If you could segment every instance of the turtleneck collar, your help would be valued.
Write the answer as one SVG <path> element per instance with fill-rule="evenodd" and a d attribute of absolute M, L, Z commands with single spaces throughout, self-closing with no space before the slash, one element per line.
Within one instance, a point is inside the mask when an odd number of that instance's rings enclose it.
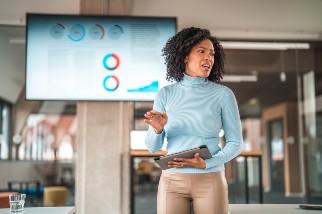
<path fill-rule="evenodd" d="M 183 79 L 180 82 L 181 85 L 189 87 L 198 87 L 207 85 L 209 82 L 207 78 L 196 77 L 192 77 L 184 73 Z"/>

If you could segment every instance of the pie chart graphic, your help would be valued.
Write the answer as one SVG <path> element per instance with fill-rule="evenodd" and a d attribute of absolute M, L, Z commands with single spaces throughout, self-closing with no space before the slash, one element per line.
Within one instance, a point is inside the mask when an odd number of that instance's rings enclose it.
<path fill-rule="evenodd" d="M 105 77 L 103 81 L 103 85 L 105 89 L 106 90 L 110 92 L 112 92 L 116 90 L 117 90 L 117 87 L 118 89 L 120 83 L 118 78 L 114 75 L 110 75 L 106 77 Z"/>
<path fill-rule="evenodd" d="M 105 31 L 103 27 L 101 25 L 97 24 L 96 24 L 90 28 L 89 33 L 90 37 L 95 40 L 99 40 L 103 39 L 105 35 Z"/>
<path fill-rule="evenodd" d="M 75 24 L 70 30 L 68 37 L 70 39 L 73 41 L 81 41 L 85 36 L 85 29 L 83 25 L 79 24 Z"/>
<path fill-rule="evenodd" d="M 104 57 L 103 62 L 104 67 L 109 70 L 114 70 L 118 68 L 120 64 L 120 60 L 118 56 L 116 54 L 112 53 L 111 53 L 109 54 L 108 54 Z"/>
<path fill-rule="evenodd" d="M 119 39 L 124 32 L 123 28 L 121 26 L 117 25 L 113 25 L 109 30 L 109 37 L 114 40 Z"/>
<path fill-rule="evenodd" d="M 57 23 L 57 24 L 53 26 L 50 30 L 50 33 L 51 37 L 56 38 L 54 39 L 58 39 L 62 37 L 64 33 L 65 29 L 65 26 L 59 23 Z"/>

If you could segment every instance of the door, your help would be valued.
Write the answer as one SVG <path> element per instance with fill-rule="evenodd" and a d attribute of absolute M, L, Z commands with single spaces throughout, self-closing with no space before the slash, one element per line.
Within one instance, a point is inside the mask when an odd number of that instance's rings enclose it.
<path fill-rule="evenodd" d="M 285 189 L 284 184 L 284 146 L 283 125 L 283 121 L 282 119 L 278 119 L 269 122 L 269 155 L 270 171 L 271 191 L 279 192 L 283 192 L 283 194 Z"/>

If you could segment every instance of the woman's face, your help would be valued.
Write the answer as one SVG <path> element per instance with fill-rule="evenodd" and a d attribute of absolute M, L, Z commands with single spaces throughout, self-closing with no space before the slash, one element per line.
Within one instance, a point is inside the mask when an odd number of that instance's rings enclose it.
<path fill-rule="evenodd" d="M 188 55 L 186 56 L 185 61 L 185 73 L 190 76 L 193 77 L 198 77 L 207 78 L 209 75 L 214 63 L 214 57 L 215 53 L 214 48 L 212 43 L 209 39 L 205 39 L 193 47 Z"/>

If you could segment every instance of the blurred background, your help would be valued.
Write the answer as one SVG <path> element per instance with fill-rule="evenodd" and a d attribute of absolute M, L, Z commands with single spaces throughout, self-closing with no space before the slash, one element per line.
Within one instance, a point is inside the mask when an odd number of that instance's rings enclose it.
<path fill-rule="evenodd" d="M 166 16 L 177 17 L 178 30 L 191 26 L 207 28 L 221 41 L 226 53 L 226 74 L 221 84 L 228 86 L 234 91 L 238 102 L 245 144 L 242 154 L 230 162 L 226 164 L 226 175 L 229 185 L 229 203 L 311 203 L 322 204 L 322 26 L 322 2 L 317 0 L 307 1 L 294 0 L 274 1 L 254 0 L 234 1 L 212 0 L 196 1 L 190 0 L 166 1 L 146 0 L 116 1 L 101 1 L 101 7 L 107 6 L 120 5 L 128 11 L 126 15 L 137 16 Z M 65 14 L 80 14 L 86 7 L 86 1 L 74 0 L 68 1 L 10 0 L 0 0 L 0 192 L 14 191 L 27 193 L 27 206 L 46 206 L 44 195 L 47 187 L 64 187 L 63 195 L 67 197 L 62 203 L 50 204 L 60 206 L 74 206 L 77 196 L 77 170 L 78 159 L 85 156 L 79 156 L 81 136 L 79 111 L 81 104 L 76 101 L 25 101 L 25 48 L 26 12 Z M 126 187 L 129 213 L 155 213 L 157 185 L 161 171 L 152 160 L 155 155 L 163 155 L 163 150 L 154 155 L 147 152 L 144 143 L 145 134 L 148 127 L 143 122 L 143 116 L 146 111 L 152 108 L 153 102 L 132 101 L 128 103 L 130 113 L 126 123 L 129 128 L 126 153 L 128 164 L 124 176 L 130 177 Z M 106 139 L 106 144 L 114 143 L 113 139 Z M 100 151 L 102 156 L 109 151 Z M 221 134 L 223 144 L 225 133 Z"/>

